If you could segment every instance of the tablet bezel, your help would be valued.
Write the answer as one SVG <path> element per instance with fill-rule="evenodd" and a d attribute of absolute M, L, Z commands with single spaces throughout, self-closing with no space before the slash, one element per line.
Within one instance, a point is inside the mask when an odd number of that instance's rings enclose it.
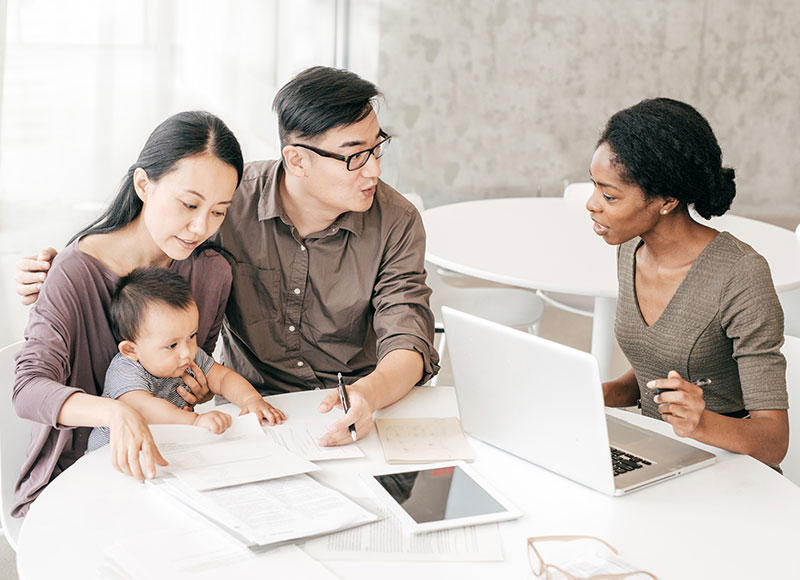
<path fill-rule="evenodd" d="M 389 469 L 378 472 L 360 475 L 369 488 L 404 526 L 414 533 L 424 533 L 446 529 L 506 521 L 521 517 L 522 513 L 504 496 L 495 489 L 479 474 L 462 461 L 420 465 L 416 467 L 408 467 L 404 469 Z M 494 513 L 421 523 L 416 521 L 377 480 L 375 476 L 389 475 L 438 469 L 448 467 L 458 467 L 480 487 L 503 507 L 504 511 Z"/>

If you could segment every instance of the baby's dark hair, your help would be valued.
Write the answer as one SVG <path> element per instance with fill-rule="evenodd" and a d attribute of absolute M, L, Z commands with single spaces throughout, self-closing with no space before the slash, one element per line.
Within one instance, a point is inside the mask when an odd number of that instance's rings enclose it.
<path fill-rule="evenodd" d="M 639 187 L 648 199 L 659 196 L 673 198 L 686 205 L 692 205 L 703 218 L 722 215 L 729 209 L 736 192 L 734 169 L 722 166 L 722 151 L 708 122 L 698 111 L 688 104 L 668 98 L 645 99 L 633 106 L 615 113 L 606 124 L 596 146 L 607 144 L 613 153 L 612 162 L 619 171 L 622 179 Z"/>
<path fill-rule="evenodd" d="M 184 310 L 194 303 L 190 285 L 187 280 L 178 274 L 158 267 L 136 268 L 120 280 L 111 301 L 109 312 L 112 332 L 117 342 L 127 341 L 136 341 L 142 321 L 150 308 L 155 305 L 162 305 L 180 310 Z"/>

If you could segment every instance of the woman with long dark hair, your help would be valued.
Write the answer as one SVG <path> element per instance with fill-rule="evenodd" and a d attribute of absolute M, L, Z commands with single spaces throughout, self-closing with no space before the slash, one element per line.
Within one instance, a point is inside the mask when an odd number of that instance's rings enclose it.
<path fill-rule="evenodd" d="M 197 343 L 209 354 L 213 351 L 230 289 L 232 270 L 222 255 L 202 245 L 220 226 L 243 173 L 243 159 L 238 141 L 225 124 L 213 114 L 198 111 L 178 113 L 161 123 L 150 135 L 137 160 L 127 172 L 113 201 L 101 217 L 74 237 L 66 249 L 57 256 L 31 312 L 23 346 L 17 357 L 14 403 L 18 415 L 34 422 L 32 438 L 17 487 L 14 515 L 21 516 L 46 485 L 84 453 L 91 427 L 108 426 L 111 432 L 111 461 L 117 469 L 140 480 L 154 476 L 155 463 L 164 464 L 142 415 L 122 401 L 101 397 L 105 371 L 118 348 L 105 313 L 119 279 L 140 266 L 162 266 L 188 278 L 200 315 Z"/>
<path fill-rule="evenodd" d="M 777 467 L 788 448 L 788 425 L 784 359 L 780 351 L 783 340 L 783 317 L 766 260 L 745 243 L 726 232 L 720 232 L 691 218 L 690 207 L 705 219 L 726 213 L 735 195 L 734 169 L 722 166 L 721 149 L 707 120 L 690 105 L 669 98 L 648 99 L 613 115 L 601 135 L 589 169 L 596 188 L 586 206 L 594 223 L 594 231 L 608 243 L 618 245 L 619 294 L 615 328 L 617 339 L 633 368 L 627 374 L 603 384 L 606 405 L 627 406 L 640 401 L 643 414 L 670 422 L 676 434 L 756 458 Z"/>

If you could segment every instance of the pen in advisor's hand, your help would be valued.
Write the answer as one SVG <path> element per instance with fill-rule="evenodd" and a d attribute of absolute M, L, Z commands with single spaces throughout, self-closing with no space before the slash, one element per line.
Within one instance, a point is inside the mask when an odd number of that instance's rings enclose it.
<path fill-rule="evenodd" d="M 708 378 L 704 377 L 700 377 L 688 382 L 700 387 L 704 387 L 710 385 L 712 381 Z M 672 388 L 656 388 L 652 390 L 654 396 L 664 392 L 676 390 Z"/>
<path fill-rule="evenodd" d="M 338 384 L 338 390 L 344 413 L 346 414 L 349 410 L 350 406 L 349 397 L 342 379 L 342 374 L 338 372 L 337 376 Z M 357 440 L 357 436 L 355 426 L 354 424 L 349 424 L 349 429 L 352 439 L 355 443 Z"/>

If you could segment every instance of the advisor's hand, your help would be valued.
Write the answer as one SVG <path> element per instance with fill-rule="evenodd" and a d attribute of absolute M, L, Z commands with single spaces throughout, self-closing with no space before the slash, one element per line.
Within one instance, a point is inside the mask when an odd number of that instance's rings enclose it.
<path fill-rule="evenodd" d="M 664 420 L 672 425 L 675 433 L 682 437 L 695 437 L 702 425 L 702 419 L 706 408 L 702 388 L 685 380 L 675 371 L 670 371 L 667 378 L 654 380 L 647 383 L 647 387 L 651 389 L 669 389 L 654 396 L 654 401 L 659 405 L 658 409 Z"/>

